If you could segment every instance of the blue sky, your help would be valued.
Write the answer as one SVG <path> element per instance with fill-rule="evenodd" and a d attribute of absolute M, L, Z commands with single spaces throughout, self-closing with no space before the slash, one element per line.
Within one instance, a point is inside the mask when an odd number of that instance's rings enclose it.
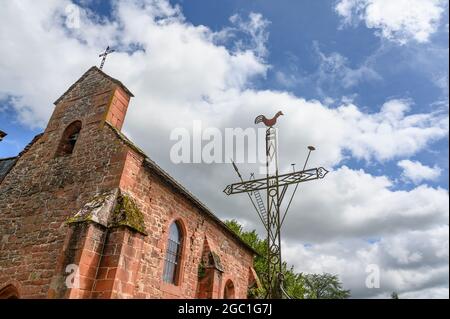
<path fill-rule="evenodd" d="M 44 129 L 53 109 L 53 101 L 92 65 L 99 65 L 98 55 L 108 44 L 118 50 L 107 58 L 104 71 L 125 83 L 135 95 L 130 105 L 123 131 L 157 162 L 223 218 L 236 218 L 248 228 L 262 231 L 256 217 L 248 214 L 249 204 L 245 198 L 225 199 L 221 191 L 226 183 L 235 181 L 228 166 L 199 164 L 175 165 L 169 158 L 171 130 L 199 120 L 211 127 L 249 127 L 257 114 L 271 115 L 281 107 L 286 116 L 280 120 L 280 155 L 286 166 L 305 157 L 304 145 L 314 144 L 318 148 L 311 160 L 311 165 L 325 166 L 332 171 L 323 182 L 302 187 L 302 195 L 292 203 L 296 210 L 286 226 L 284 248 L 286 258 L 298 271 L 338 273 L 348 287 L 359 297 L 388 297 L 394 288 L 404 297 L 448 297 L 448 0 L 335 0 L 331 1 L 207 0 L 137 0 L 129 1 L 42 1 L 38 7 L 32 0 L 25 5 L 4 2 L 0 20 L 10 28 L 0 28 L 0 81 L 0 129 L 9 134 L 0 144 L 0 158 L 16 155 L 38 133 Z M 364 288 L 364 266 L 378 263 L 384 272 L 383 287 L 378 292 Z M 74 9 L 80 14 L 79 26 L 70 27 L 67 18 Z"/>
<path fill-rule="evenodd" d="M 434 61 L 423 63 L 414 62 L 416 51 L 425 50 L 431 43 L 423 44 L 414 43 L 403 46 L 392 44 L 379 37 L 362 23 L 355 27 L 341 28 L 342 23 L 333 6 L 337 1 L 270 1 L 266 0 L 240 1 L 203 1 L 199 0 L 189 1 L 172 1 L 183 7 L 183 13 L 191 23 L 205 25 L 216 31 L 229 23 L 229 17 L 237 13 L 245 16 L 252 12 L 260 12 L 270 23 L 267 30 L 270 35 L 267 47 L 269 52 L 268 61 L 272 67 L 265 78 L 256 81 L 255 86 L 262 89 L 288 90 L 297 95 L 312 99 L 323 100 L 326 96 L 338 100 L 344 96 L 351 96 L 369 112 L 376 112 L 385 101 L 392 98 L 411 98 L 415 104 L 411 111 L 431 112 L 430 105 L 438 101 L 448 101 L 448 86 L 445 93 L 430 80 L 430 73 L 448 69 L 448 56 L 428 57 Z M 331 81 L 323 86 L 324 93 L 318 92 L 317 82 L 307 78 L 314 75 L 320 66 L 315 43 L 322 53 L 326 55 L 336 52 L 348 59 L 348 67 L 357 68 L 368 60 L 377 55 L 373 64 L 376 71 L 382 79 L 364 81 L 346 89 L 337 81 Z M 433 185 L 439 185 L 448 189 L 448 138 L 432 143 L 422 154 L 417 154 L 415 159 L 432 166 L 437 163 L 445 169 L 438 180 L 429 182 Z M 386 174 L 395 178 L 399 171 L 395 161 L 371 165 L 357 161 L 350 160 L 348 164 L 354 167 L 362 166 L 374 174 Z M 448 50 L 448 33 L 444 29 L 432 36 L 431 45 Z M 282 72 L 299 80 L 291 86 L 282 83 L 277 79 L 276 72 Z M 395 186 L 399 188 L 408 188 L 414 185 L 401 183 Z M 448 23 L 448 11 L 442 19 Z"/>
<path fill-rule="evenodd" d="M 392 98 L 411 99 L 414 103 L 411 112 L 431 112 L 433 103 L 448 101 L 448 90 L 437 87 L 431 78 L 435 72 L 448 69 L 447 55 L 429 55 L 427 61 L 421 61 L 418 56 L 431 47 L 444 50 L 448 47 L 448 32 L 443 28 L 431 35 L 431 40 L 425 44 L 417 43 L 398 45 L 380 37 L 362 23 L 349 27 L 342 27 L 342 20 L 333 8 L 337 1 L 272 1 L 264 0 L 242 1 L 238 0 L 226 1 L 178 0 L 170 3 L 180 6 L 187 21 L 195 25 L 204 25 L 214 31 L 219 31 L 225 26 L 230 26 L 230 17 L 237 14 L 245 17 L 251 12 L 259 12 L 270 22 L 266 30 L 269 35 L 266 46 L 268 51 L 267 62 L 271 66 L 265 77 L 255 79 L 251 84 L 258 89 L 285 90 L 308 99 L 317 99 L 322 101 L 328 97 L 334 98 L 336 106 L 342 97 L 349 96 L 368 112 L 377 112 L 383 103 Z M 355 69 L 373 59 L 371 64 L 380 78 L 363 80 L 350 87 L 344 87 L 337 78 L 318 84 L 317 75 L 321 62 L 317 55 L 318 51 L 327 56 L 336 52 L 346 59 L 346 66 Z M 40 129 L 31 130 L 16 121 L 14 112 L 8 111 L 3 113 L 4 122 L 2 128 L 15 138 L 0 149 L 0 156 L 4 157 L 16 155 Z M 429 166 L 436 164 L 445 170 L 438 180 L 428 181 L 431 185 L 448 188 L 448 139 L 442 139 L 429 145 L 425 150 L 413 158 Z M 363 167 L 375 174 L 386 174 L 394 178 L 399 172 L 396 162 L 368 163 L 349 159 L 348 165 L 355 167 Z M 91 9 L 101 16 L 110 18 L 112 5 L 106 1 L 77 1 L 82 5 Z M 280 73 L 292 81 L 287 84 L 279 79 Z M 395 184 L 398 188 L 412 187 L 412 184 Z M 441 18 L 441 24 L 448 20 L 448 11 Z M 226 45 L 233 46 L 237 38 L 231 40 Z M 245 39 L 245 35 L 236 34 L 238 38 Z M 7 100 L 2 102 L 3 108 L 8 104 Z"/>

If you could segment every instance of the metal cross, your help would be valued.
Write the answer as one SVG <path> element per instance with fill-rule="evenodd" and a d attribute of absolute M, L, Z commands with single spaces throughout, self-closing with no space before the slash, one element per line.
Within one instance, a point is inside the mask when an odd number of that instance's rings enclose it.
<path fill-rule="evenodd" d="M 290 298 L 284 290 L 283 281 L 281 253 L 281 228 L 299 183 L 324 178 L 328 171 L 322 167 L 309 169 L 305 170 L 311 151 L 315 150 L 313 146 L 308 146 L 309 152 L 303 168 L 303 170 L 279 175 L 278 169 L 277 131 L 273 127 L 274 123 L 267 121 L 266 140 L 266 177 L 258 179 L 254 179 L 253 174 L 251 179 L 247 181 L 243 180 L 234 161 L 233 166 L 242 182 L 230 184 L 224 189 L 224 193 L 228 195 L 243 193 L 247 193 L 259 217 L 263 223 L 267 231 L 267 258 L 266 289 L 268 298 L 282 298 L 283 296 Z M 280 207 L 289 185 L 296 185 L 285 210 L 283 216 L 280 216 Z M 260 190 L 266 190 L 266 207 L 259 193 Z M 256 203 L 253 200 L 252 195 L 255 197 Z"/>
<path fill-rule="evenodd" d="M 110 48 L 108 45 L 105 51 L 105 52 L 102 53 L 98 56 L 101 57 L 102 57 L 101 65 L 100 66 L 100 70 L 102 70 L 104 64 L 107 56 L 108 54 L 113 52 L 115 51 L 114 49 L 110 49 Z"/>

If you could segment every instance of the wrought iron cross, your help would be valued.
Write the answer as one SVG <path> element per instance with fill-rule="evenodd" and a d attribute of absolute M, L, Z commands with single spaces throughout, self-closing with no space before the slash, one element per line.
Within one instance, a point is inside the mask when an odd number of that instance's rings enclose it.
<path fill-rule="evenodd" d="M 268 298 L 282 298 L 283 296 L 290 298 L 285 291 L 283 284 L 282 264 L 281 255 L 281 228 L 299 183 L 324 178 L 328 171 L 322 167 L 309 169 L 305 170 L 311 151 L 315 150 L 313 146 L 308 146 L 309 152 L 302 171 L 295 171 L 285 174 L 279 174 L 278 167 L 277 132 L 274 126 L 278 117 L 284 113 L 278 112 L 273 119 L 268 120 L 262 115 L 258 116 L 255 121 L 256 124 L 262 122 L 268 127 L 266 131 L 266 177 L 255 180 L 252 173 L 250 180 L 244 181 L 241 176 L 235 163 L 233 161 L 233 166 L 239 177 L 241 182 L 228 185 L 223 192 L 228 195 L 243 193 L 247 193 L 258 215 L 267 231 L 267 258 L 266 289 Z M 280 207 L 289 185 L 296 185 L 282 217 L 280 214 Z M 264 203 L 259 192 L 261 190 L 266 190 L 266 206 Z M 256 203 L 254 201 L 252 196 L 254 196 Z"/>
<path fill-rule="evenodd" d="M 108 45 L 105 51 L 105 52 L 102 53 L 98 56 L 101 57 L 102 57 L 101 65 L 100 66 L 100 70 L 102 69 L 106 59 L 107 55 L 115 51 L 114 49 L 110 49 L 110 48 Z"/>

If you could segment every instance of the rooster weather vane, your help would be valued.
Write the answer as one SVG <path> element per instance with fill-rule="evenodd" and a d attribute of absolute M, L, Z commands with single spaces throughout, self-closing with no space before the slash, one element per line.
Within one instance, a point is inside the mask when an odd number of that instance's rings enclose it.
<path fill-rule="evenodd" d="M 324 178 L 328 171 L 323 167 L 308 169 L 305 170 L 311 152 L 316 149 L 312 146 L 308 146 L 308 154 L 302 170 L 300 171 L 295 171 L 295 164 L 292 164 L 293 168 L 293 173 L 279 174 L 278 167 L 277 130 L 273 127 L 276 123 L 279 116 L 284 115 L 280 110 L 272 119 L 267 119 L 264 115 L 260 115 L 255 118 L 255 124 L 262 123 L 267 127 L 266 132 L 266 177 L 255 179 L 253 172 L 249 181 L 244 181 L 235 163 L 232 161 L 233 167 L 240 178 L 241 182 L 230 184 L 223 191 L 227 195 L 246 193 L 255 209 L 267 232 L 267 270 L 264 281 L 266 292 L 266 298 L 280 299 L 281 298 L 290 298 L 286 292 L 284 286 L 284 276 L 282 272 L 281 245 L 281 228 L 294 196 L 297 190 L 299 183 Z M 295 188 L 291 194 L 289 201 L 282 215 L 280 214 L 282 202 L 289 186 L 295 184 Z M 260 193 L 261 189 L 266 191 L 266 203 L 264 203 Z"/>
<path fill-rule="evenodd" d="M 271 127 L 275 125 L 279 116 L 284 115 L 282 112 L 283 111 L 278 111 L 272 119 L 267 119 L 264 115 L 260 115 L 256 117 L 254 123 L 257 124 L 262 122 L 263 123 L 268 127 Z"/>

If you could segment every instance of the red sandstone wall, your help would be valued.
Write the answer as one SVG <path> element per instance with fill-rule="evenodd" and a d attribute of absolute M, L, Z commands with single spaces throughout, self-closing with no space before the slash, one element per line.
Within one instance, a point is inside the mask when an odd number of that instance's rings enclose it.
<path fill-rule="evenodd" d="M 125 149 L 109 126 L 100 127 L 110 97 L 115 87 L 94 70 L 57 105 L 43 136 L 22 156 L 0 185 L 0 288 L 11 282 L 19 283 L 21 297 L 46 298 L 68 228 L 63 221 L 76 212 L 97 191 L 110 189 L 118 186 L 124 163 Z M 70 156 L 54 158 L 60 138 L 65 128 L 75 120 L 82 120 L 82 129 L 74 150 Z"/>
<path fill-rule="evenodd" d="M 114 126 L 120 130 L 122 128 L 127 110 L 130 97 L 119 87 L 118 87 L 115 92 L 114 96 L 112 98 L 108 112 L 106 116 L 106 120 Z"/>
<path fill-rule="evenodd" d="M 120 130 L 126 112 L 124 92 L 96 71 L 92 70 L 58 103 L 43 136 L 22 156 L 0 185 L 0 289 L 12 282 L 19 291 L 20 298 L 43 298 L 48 297 L 69 298 L 197 298 L 198 276 L 198 267 L 206 238 L 211 249 L 220 256 L 225 273 L 214 272 L 213 297 L 223 297 L 224 283 L 231 278 L 235 287 L 235 298 L 246 298 L 249 270 L 252 265 L 252 254 L 213 221 L 153 172 L 142 165 L 143 157 L 132 150 L 119 139 L 109 126 L 101 125 L 105 119 Z M 132 196 L 144 214 L 147 237 L 124 228 L 109 230 L 91 224 L 68 226 L 64 222 L 91 199 L 94 193 L 119 187 Z M 169 224 L 178 219 L 183 225 L 185 234 L 180 285 L 176 286 L 161 283 Z M 82 130 L 71 156 L 54 157 L 65 128 L 76 119 L 82 121 Z M 80 265 L 80 288 L 70 290 L 65 289 L 62 274 L 68 262 Z"/>
<path fill-rule="evenodd" d="M 135 289 L 135 296 L 141 298 L 196 298 L 198 279 L 198 267 L 202 254 L 205 235 L 212 250 L 220 256 L 224 270 L 222 277 L 222 284 L 217 294 L 222 299 L 224 284 L 230 278 L 235 285 L 235 298 L 247 298 L 247 294 L 249 270 L 253 263 L 252 253 L 245 249 L 216 223 L 206 216 L 188 200 L 174 191 L 174 189 L 154 173 L 142 165 L 143 157 L 130 150 L 128 154 L 120 186 L 122 190 L 132 195 L 137 201 L 145 217 L 145 224 L 149 235 L 145 237 L 140 268 Z M 166 247 L 167 233 L 169 226 L 175 220 L 180 220 L 185 230 L 185 237 L 182 258 L 182 273 L 179 287 L 162 282 L 163 270 Z"/>

